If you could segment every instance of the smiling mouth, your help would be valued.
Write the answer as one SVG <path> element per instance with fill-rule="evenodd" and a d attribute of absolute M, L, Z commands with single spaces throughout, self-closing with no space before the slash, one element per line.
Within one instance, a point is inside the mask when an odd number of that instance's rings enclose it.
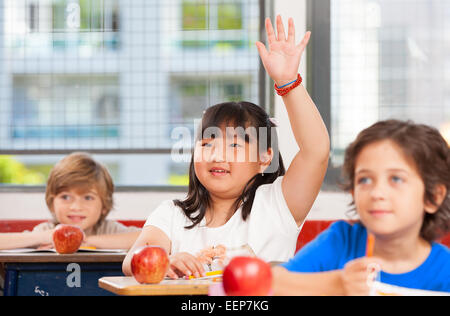
<path fill-rule="evenodd" d="M 374 216 L 382 216 L 390 214 L 392 214 L 392 211 L 382 210 L 370 210 L 369 213 L 370 214 Z"/>
<path fill-rule="evenodd" d="M 86 217 L 84 216 L 68 216 L 69 219 L 73 222 L 79 222 L 83 221 Z"/>
<path fill-rule="evenodd" d="M 214 168 L 213 168 L 209 170 L 209 172 L 216 176 L 223 176 L 230 173 L 230 172 L 224 169 Z"/>

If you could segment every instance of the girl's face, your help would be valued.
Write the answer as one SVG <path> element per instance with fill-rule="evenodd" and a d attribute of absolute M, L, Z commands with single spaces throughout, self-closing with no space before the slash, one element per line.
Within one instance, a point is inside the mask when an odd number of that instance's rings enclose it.
<path fill-rule="evenodd" d="M 256 137 L 249 137 L 246 139 L 230 132 L 234 128 L 228 129 L 222 128 L 222 137 L 204 138 L 200 141 L 197 141 L 194 153 L 194 167 L 196 175 L 201 183 L 208 191 L 212 195 L 227 199 L 235 199 L 241 195 L 245 186 L 253 176 L 264 171 L 270 163 L 271 149 L 262 157 L 258 153 L 258 143 Z"/>
<path fill-rule="evenodd" d="M 84 230 L 91 228 L 97 223 L 101 216 L 106 211 L 103 208 L 101 199 L 95 187 L 86 189 L 76 188 L 69 188 L 56 195 L 53 202 L 53 210 L 58 222 L 64 224 L 76 225 L 77 226 Z"/>
<path fill-rule="evenodd" d="M 436 209 L 425 204 L 424 199 L 425 188 L 423 181 L 416 168 L 414 162 L 406 158 L 399 146 L 388 140 L 384 140 L 366 145 L 358 155 L 355 164 L 355 173 L 353 197 L 357 211 L 363 224 L 379 238 L 386 237 L 390 238 L 398 236 L 419 236 L 425 212 L 433 213 Z"/>

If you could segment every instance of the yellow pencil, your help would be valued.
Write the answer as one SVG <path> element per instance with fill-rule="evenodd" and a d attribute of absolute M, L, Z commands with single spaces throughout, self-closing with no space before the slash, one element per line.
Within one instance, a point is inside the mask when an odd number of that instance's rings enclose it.
<path fill-rule="evenodd" d="M 205 273 L 205 277 L 207 277 L 221 275 L 223 274 L 223 271 L 221 270 L 217 270 L 215 271 L 209 271 Z M 188 279 L 195 279 L 196 277 L 192 275 L 188 277 L 190 278 Z"/>

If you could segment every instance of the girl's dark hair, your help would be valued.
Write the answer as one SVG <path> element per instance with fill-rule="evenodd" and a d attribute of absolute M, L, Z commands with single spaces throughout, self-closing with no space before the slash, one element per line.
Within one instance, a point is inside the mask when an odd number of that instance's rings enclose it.
<path fill-rule="evenodd" d="M 253 126 L 256 130 L 258 145 L 264 136 L 268 148 L 272 148 L 274 155 L 271 163 L 264 173 L 264 175 L 258 173 L 248 181 L 242 193 L 236 200 L 233 206 L 235 212 L 242 204 L 242 217 L 245 222 L 251 211 L 256 191 L 259 186 L 265 184 L 272 183 L 280 176 L 285 175 L 285 170 L 281 155 L 278 148 L 278 139 L 274 123 L 270 119 L 264 109 L 252 103 L 251 102 L 226 102 L 209 107 L 204 113 L 201 123 L 201 129 L 199 129 L 196 137 L 196 141 L 201 140 L 205 130 L 210 127 L 231 126 L 235 128 L 239 127 L 245 129 Z M 188 193 L 185 200 L 173 200 L 174 204 L 180 207 L 188 218 L 192 221 L 192 225 L 189 225 L 184 228 L 190 229 L 194 227 L 202 221 L 211 202 L 209 193 L 196 176 L 194 168 L 194 155 L 192 155 L 189 171 L 189 180 Z M 260 133 L 260 127 L 265 129 L 266 133 Z"/>
<path fill-rule="evenodd" d="M 419 173 L 424 183 L 425 188 L 424 201 L 433 203 L 434 205 L 438 206 L 435 200 L 435 191 L 436 185 L 441 184 L 445 185 L 448 193 L 435 214 L 425 213 L 424 219 L 420 233 L 421 237 L 430 242 L 437 239 L 443 235 L 450 231 L 450 151 L 449 146 L 437 129 L 426 125 L 416 124 L 410 121 L 388 120 L 384 120 L 376 123 L 360 132 L 355 140 L 346 149 L 343 170 L 344 181 L 342 184 L 343 189 L 349 192 L 354 189 L 355 166 L 356 160 L 359 154 L 366 145 L 379 141 L 386 140 L 392 141 L 401 148 L 406 157 L 411 158 L 414 162 Z"/>

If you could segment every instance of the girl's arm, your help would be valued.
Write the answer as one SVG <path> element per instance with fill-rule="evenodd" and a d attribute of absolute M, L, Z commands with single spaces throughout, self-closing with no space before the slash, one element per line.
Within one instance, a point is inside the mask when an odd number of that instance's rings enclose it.
<path fill-rule="evenodd" d="M 134 243 L 138 237 L 141 231 L 132 231 L 134 232 L 119 233 L 115 234 L 103 235 L 97 235 L 86 237 L 84 244 L 87 246 L 92 246 L 98 248 L 121 249 L 129 249 Z"/>
<path fill-rule="evenodd" d="M 170 255 L 170 266 L 167 275 L 172 278 L 178 278 L 178 275 L 183 275 L 188 276 L 192 275 L 199 276 L 204 276 L 204 270 L 202 265 L 198 260 L 198 259 L 191 254 L 184 252 L 173 254 L 170 253 L 171 246 L 171 242 L 167 235 L 159 228 L 149 225 L 151 226 L 144 226 L 139 236 L 133 246 L 127 254 L 123 262 L 122 269 L 123 273 L 127 276 L 132 276 L 131 266 L 131 262 L 134 252 L 140 247 L 149 245 L 161 247 L 166 250 L 167 254 Z"/>
<path fill-rule="evenodd" d="M 158 246 L 164 248 L 169 255 L 171 247 L 171 243 L 170 240 L 164 232 L 158 228 L 154 226 L 144 226 L 131 248 L 128 252 L 123 262 L 122 269 L 123 273 L 127 276 L 132 276 L 131 267 L 131 260 L 135 251 L 139 248 L 147 245 Z"/>
<path fill-rule="evenodd" d="M 282 181 L 282 190 L 288 206 L 298 225 L 303 222 L 312 206 L 315 199 L 320 190 L 328 164 L 330 145 L 329 135 L 320 114 L 305 88 L 301 84 L 283 97 L 293 133 L 300 150 L 291 163 Z M 277 15 L 277 29 L 278 37 L 276 37 L 270 19 L 266 19 L 266 29 L 269 47 L 269 52 L 261 42 L 256 43 L 263 63 L 266 70 L 278 87 L 296 79 L 301 56 L 310 38 L 310 32 L 307 32 L 302 41 L 296 46 L 295 41 L 295 32 L 293 20 L 289 19 L 288 37 L 286 37 L 281 17 Z"/>
<path fill-rule="evenodd" d="M 32 232 L 10 233 L 4 233 L 0 234 L 0 249 L 6 250 L 7 249 L 24 248 L 33 247 L 37 247 L 44 244 L 52 244 L 52 235 L 54 230 L 47 230 L 45 231 Z"/>
<path fill-rule="evenodd" d="M 346 295 L 345 294 L 342 278 L 342 272 L 339 270 L 325 272 L 311 273 L 304 273 L 290 272 L 282 267 L 275 267 L 272 269 L 273 277 L 273 289 L 274 295 L 292 295 L 299 296 L 301 295 L 314 296 Z"/>

